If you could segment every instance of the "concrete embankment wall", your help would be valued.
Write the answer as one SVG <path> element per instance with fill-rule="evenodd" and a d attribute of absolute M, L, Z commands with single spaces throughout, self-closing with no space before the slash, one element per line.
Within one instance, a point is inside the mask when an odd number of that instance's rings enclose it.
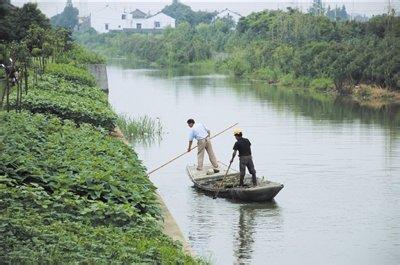
<path fill-rule="evenodd" d="M 88 67 L 88 69 L 95 78 L 98 86 L 104 91 L 105 91 L 107 94 L 109 90 L 108 85 L 107 69 L 105 64 L 89 64 Z"/>

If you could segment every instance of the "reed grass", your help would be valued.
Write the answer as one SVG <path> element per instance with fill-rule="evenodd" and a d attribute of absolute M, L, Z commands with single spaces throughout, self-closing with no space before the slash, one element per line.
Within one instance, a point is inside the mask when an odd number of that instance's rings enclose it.
<path fill-rule="evenodd" d="M 117 121 L 117 125 L 124 135 L 129 141 L 145 141 L 152 140 L 157 138 L 161 138 L 163 133 L 163 129 L 162 124 L 159 118 L 152 118 L 146 115 L 138 118 L 131 118 L 124 114 L 118 116 Z"/>

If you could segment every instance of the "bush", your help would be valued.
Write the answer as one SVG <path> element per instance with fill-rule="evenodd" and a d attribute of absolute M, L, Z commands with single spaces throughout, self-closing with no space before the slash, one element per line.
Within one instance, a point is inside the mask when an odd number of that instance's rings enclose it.
<path fill-rule="evenodd" d="M 241 53 L 237 53 L 239 54 L 235 54 L 228 59 L 227 62 L 229 69 L 231 69 L 236 77 L 240 77 L 244 75 L 246 73 L 250 71 L 250 66 L 246 60 L 244 58 L 245 55 Z"/>
<path fill-rule="evenodd" d="M 277 82 L 279 78 L 279 74 L 277 70 L 270 68 L 262 68 L 255 70 L 252 75 L 253 78 L 264 80 L 267 80 L 271 82 Z"/>
<path fill-rule="evenodd" d="M 293 74 L 285 74 L 287 75 L 283 75 L 280 79 L 280 82 L 279 83 L 284 86 L 295 86 L 296 83 L 296 79 Z"/>
<path fill-rule="evenodd" d="M 80 45 L 76 44 L 75 44 L 71 50 L 65 53 L 57 59 L 57 63 L 71 63 L 79 65 L 94 64 L 103 64 L 106 62 L 105 58 L 96 53 L 93 52 Z"/>
<path fill-rule="evenodd" d="M 86 85 L 91 86 L 95 86 L 96 84 L 94 77 L 85 69 L 81 68 L 79 68 L 71 64 L 60 64 L 50 63 L 46 68 L 46 73 L 58 77 L 74 82 L 78 84 Z"/>
<path fill-rule="evenodd" d="M 334 88 L 334 84 L 332 80 L 328 78 L 320 77 L 322 78 L 317 78 L 312 81 L 310 85 L 311 89 L 321 92 L 327 92 L 333 89 Z"/>

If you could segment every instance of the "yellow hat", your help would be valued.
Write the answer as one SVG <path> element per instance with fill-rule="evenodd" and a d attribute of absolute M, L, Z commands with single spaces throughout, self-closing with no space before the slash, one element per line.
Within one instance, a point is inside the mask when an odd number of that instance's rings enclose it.
<path fill-rule="evenodd" d="M 239 128 L 235 128 L 233 132 L 234 135 L 241 134 L 242 132 L 243 131 Z"/>

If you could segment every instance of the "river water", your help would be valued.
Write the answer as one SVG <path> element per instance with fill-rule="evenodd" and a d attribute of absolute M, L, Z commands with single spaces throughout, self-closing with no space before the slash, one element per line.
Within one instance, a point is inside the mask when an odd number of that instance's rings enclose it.
<path fill-rule="evenodd" d="M 165 133 L 162 140 L 151 143 L 135 144 L 135 148 L 149 170 L 154 168 L 186 150 L 188 133 L 186 119 L 191 118 L 204 123 L 215 133 L 237 122 L 251 142 L 254 160 L 258 175 L 285 184 L 284 188 L 272 203 L 256 204 L 234 203 L 224 199 L 213 199 L 194 190 L 185 170 L 186 165 L 195 163 L 195 151 L 155 173 L 151 177 L 195 253 L 216 264 L 400 264 L 400 113 L 395 109 L 384 111 L 374 111 L 363 109 L 340 102 L 320 101 L 283 89 L 255 82 L 233 80 L 222 75 L 196 75 L 192 73 L 126 69 L 119 66 L 108 66 L 109 92 L 110 101 L 116 111 L 135 117 L 146 115 L 161 118 Z M 230 159 L 234 139 L 231 130 L 212 141 L 218 160 L 226 163 Z M 236 160 L 233 167 L 239 167 Z"/>

